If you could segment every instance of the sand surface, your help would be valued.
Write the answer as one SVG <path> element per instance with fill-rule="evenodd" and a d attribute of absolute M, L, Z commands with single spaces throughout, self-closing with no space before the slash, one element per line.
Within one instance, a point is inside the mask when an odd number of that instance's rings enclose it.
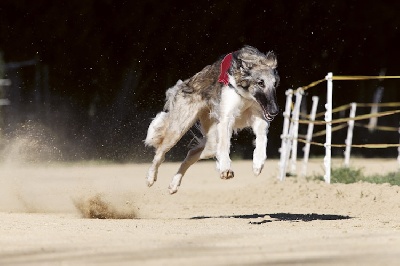
<path fill-rule="evenodd" d="M 231 180 L 219 180 L 214 162 L 200 162 L 189 169 L 177 194 L 169 196 L 167 188 L 171 178 L 178 167 L 177 163 L 164 163 L 160 169 L 159 178 L 153 188 L 146 187 L 144 180 L 148 164 L 97 165 L 93 164 L 53 165 L 4 165 L 0 167 L 0 265 L 199 265 L 400 265 L 400 187 L 396 186 L 361 183 L 351 184 L 327 184 L 295 177 L 288 178 L 283 182 L 277 181 L 278 165 L 277 160 L 268 160 L 262 174 L 258 177 L 253 176 L 250 161 L 233 161 L 235 178 Z M 358 159 L 351 161 L 353 165 L 364 168 L 364 173 L 396 171 L 398 166 L 396 160 L 388 159 L 377 160 Z M 323 169 L 322 159 L 313 159 L 309 166 L 309 174 L 321 173 Z M 107 219 L 89 219 L 84 216 L 94 216 Z"/>

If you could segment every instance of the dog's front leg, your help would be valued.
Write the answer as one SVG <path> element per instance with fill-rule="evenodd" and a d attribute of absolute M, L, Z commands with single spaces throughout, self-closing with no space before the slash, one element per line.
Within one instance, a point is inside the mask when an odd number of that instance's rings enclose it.
<path fill-rule="evenodd" d="M 228 118 L 221 121 L 218 125 L 218 135 L 219 139 L 217 147 L 217 151 L 216 155 L 217 161 L 217 167 L 219 170 L 221 179 L 229 179 L 234 177 L 234 173 L 231 169 L 231 162 L 229 154 L 230 152 L 230 139 L 232 135 L 232 122 L 233 124 L 232 118 Z"/>
<path fill-rule="evenodd" d="M 252 127 L 254 133 L 256 137 L 255 142 L 255 148 L 253 154 L 253 171 L 256 176 L 258 176 L 261 172 L 263 168 L 266 158 L 267 137 L 269 125 L 269 122 L 268 122 L 263 119 L 259 117 L 255 117 Z"/>
<path fill-rule="evenodd" d="M 220 177 L 223 179 L 229 179 L 234 177 L 234 173 L 231 169 L 231 161 L 229 155 L 230 152 L 231 138 L 235 121 L 235 115 L 237 115 L 240 105 L 241 100 L 239 95 L 235 91 L 235 90 L 227 86 L 222 89 L 221 98 L 220 113 L 219 122 L 217 127 L 218 135 L 218 141 L 216 154 L 217 162 L 217 167 L 220 172 Z"/>

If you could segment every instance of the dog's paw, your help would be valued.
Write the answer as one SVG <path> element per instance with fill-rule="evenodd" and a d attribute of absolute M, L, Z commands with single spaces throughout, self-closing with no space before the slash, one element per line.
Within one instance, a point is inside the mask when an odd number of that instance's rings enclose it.
<path fill-rule="evenodd" d="M 171 195 L 176 193 L 178 190 L 179 184 L 175 183 L 177 182 L 172 181 L 169 186 L 168 188 L 169 192 Z"/>
<path fill-rule="evenodd" d="M 178 191 L 178 187 L 180 186 L 183 175 L 179 173 L 175 175 L 172 180 L 168 188 L 170 194 L 174 194 Z"/>
<path fill-rule="evenodd" d="M 223 179 L 230 179 L 234 177 L 234 172 L 231 170 L 226 170 L 222 172 L 221 171 L 220 178 Z"/>
<path fill-rule="evenodd" d="M 178 186 L 172 186 L 172 184 L 170 184 L 168 188 L 169 192 L 171 195 L 177 193 L 178 190 Z"/>
<path fill-rule="evenodd" d="M 148 175 L 146 178 L 146 183 L 148 187 L 150 187 L 154 184 L 157 179 L 156 177 Z"/>
<path fill-rule="evenodd" d="M 257 165 L 253 164 L 253 172 L 255 176 L 256 176 L 260 175 L 261 171 L 262 173 L 263 165 L 259 166 L 261 165 Z"/>
<path fill-rule="evenodd" d="M 146 183 L 148 187 L 150 187 L 154 184 L 155 180 L 150 178 L 146 178 Z"/>
<path fill-rule="evenodd" d="M 146 185 L 147 183 L 148 187 L 151 187 L 154 183 L 156 180 L 157 182 L 157 171 L 155 171 L 151 169 L 150 168 L 146 178 Z"/>

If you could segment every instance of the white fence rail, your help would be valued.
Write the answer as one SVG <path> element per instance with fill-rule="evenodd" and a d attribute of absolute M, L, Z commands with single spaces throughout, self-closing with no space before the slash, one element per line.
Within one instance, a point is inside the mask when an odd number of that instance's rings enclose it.
<path fill-rule="evenodd" d="M 373 107 L 378 110 L 378 106 L 393 107 L 400 107 L 400 102 L 386 103 L 370 103 L 364 104 L 358 103 L 353 103 L 334 108 L 332 106 L 333 80 L 356 80 L 379 79 L 400 79 L 400 76 L 334 76 L 330 72 L 325 78 L 314 82 L 305 87 L 301 87 L 294 91 L 290 89 L 286 91 L 286 102 L 285 107 L 283 129 L 281 137 L 282 141 L 280 150 L 279 174 L 278 178 L 283 181 L 287 174 L 288 163 L 290 158 L 290 169 L 289 174 L 296 175 L 297 149 L 298 142 L 305 143 L 304 150 L 303 166 L 301 175 L 306 177 L 310 146 L 313 145 L 325 146 L 324 168 L 325 172 L 324 179 L 326 183 L 330 183 L 331 177 L 331 171 L 332 147 L 338 147 L 345 148 L 344 157 L 344 166 L 348 167 L 350 163 L 350 155 L 352 147 L 365 148 L 379 148 L 398 147 L 398 155 L 397 159 L 400 167 L 400 144 L 352 144 L 354 126 L 366 126 L 354 123 L 355 121 L 381 117 L 400 113 L 400 110 L 396 110 L 381 112 L 374 111 L 369 114 L 356 116 L 356 112 L 357 106 L 368 107 Z M 300 120 L 300 109 L 302 98 L 304 91 L 325 81 L 327 82 L 327 100 L 325 106 L 324 121 L 318 120 L 314 120 L 321 115 L 316 113 L 318 102 L 318 97 L 312 97 L 313 105 L 308 120 Z M 332 144 L 332 132 L 348 126 L 347 132 L 347 136 L 344 144 Z M 348 118 L 332 119 L 332 113 L 346 110 L 350 108 L 350 113 Z M 298 131 L 300 123 L 308 124 L 307 134 L 305 138 L 299 138 Z M 400 135 L 400 128 L 396 127 L 375 126 L 375 130 L 397 131 Z M 325 134 L 325 143 L 318 143 L 312 141 L 313 136 L 320 136 Z M 325 125 L 325 131 L 318 132 L 313 134 L 314 124 Z M 293 93 L 297 97 L 292 111 L 291 109 Z M 331 125 L 343 123 L 334 127 Z"/>

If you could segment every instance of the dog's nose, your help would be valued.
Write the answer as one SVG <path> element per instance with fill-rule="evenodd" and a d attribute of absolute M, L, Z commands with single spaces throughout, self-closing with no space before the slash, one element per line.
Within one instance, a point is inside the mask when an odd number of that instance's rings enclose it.
<path fill-rule="evenodd" d="M 279 114 L 279 106 L 274 102 L 273 101 L 270 105 L 270 107 L 269 114 L 274 117 Z"/>
<path fill-rule="evenodd" d="M 271 112 L 270 114 L 271 116 L 275 116 L 279 114 L 279 110 L 275 111 L 277 112 Z"/>

